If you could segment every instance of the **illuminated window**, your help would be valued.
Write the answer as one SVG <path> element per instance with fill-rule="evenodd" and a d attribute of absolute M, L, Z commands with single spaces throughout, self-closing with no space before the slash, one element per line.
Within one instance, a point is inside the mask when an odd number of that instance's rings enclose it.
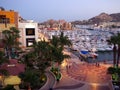
<path fill-rule="evenodd" d="M 35 35 L 35 28 L 26 28 L 26 35 Z"/>
<path fill-rule="evenodd" d="M 27 37 L 26 42 L 27 47 L 31 47 L 29 46 L 33 45 L 34 41 L 35 43 L 35 38 L 28 38 Z"/>

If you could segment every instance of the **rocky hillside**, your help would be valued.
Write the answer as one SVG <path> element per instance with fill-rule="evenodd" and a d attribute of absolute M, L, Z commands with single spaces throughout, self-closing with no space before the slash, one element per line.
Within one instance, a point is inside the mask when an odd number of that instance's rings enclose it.
<path fill-rule="evenodd" d="M 99 24 L 101 22 L 110 22 L 111 21 L 116 22 L 120 22 L 120 13 L 110 14 L 105 13 L 101 13 L 100 15 L 94 17 L 87 20 L 81 21 L 75 21 L 71 23 L 76 24 Z"/>
<path fill-rule="evenodd" d="M 93 24 L 97 23 L 98 24 L 101 22 L 105 22 L 112 21 L 113 18 L 109 15 L 105 13 L 101 13 L 101 14 L 92 18 L 87 21 L 92 24 Z"/>
<path fill-rule="evenodd" d="M 120 13 L 115 13 L 117 14 L 110 14 L 110 16 L 111 16 L 113 21 L 118 22 L 120 22 Z"/>

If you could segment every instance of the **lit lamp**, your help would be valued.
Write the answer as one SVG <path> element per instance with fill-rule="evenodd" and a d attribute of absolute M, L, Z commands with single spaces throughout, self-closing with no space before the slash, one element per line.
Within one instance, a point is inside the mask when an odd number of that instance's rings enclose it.
<path fill-rule="evenodd" d="M 62 68 L 66 67 L 67 63 L 65 59 L 64 62 L 63 60 L 61 67 L 62 65 Z"/>

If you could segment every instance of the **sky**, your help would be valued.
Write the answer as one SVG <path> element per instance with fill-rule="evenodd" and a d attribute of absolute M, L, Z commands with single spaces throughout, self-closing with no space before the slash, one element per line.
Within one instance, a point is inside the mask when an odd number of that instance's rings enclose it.
<path fill-rule="evenodd" d="M 15 11 L 19 12 L 19 13 L 24 19 L 31 20 L 31 19 L 38 22 L 42 22 L 46 21 L 50 19 L 58 20 L 63 19 L 67 21 L 84 20 L 90 19 L 90 18 L 100 14 L 104 12 L 109 14 L 116 13 L 120 13 L 120 0 L 0 0 L 0 7 L 4 7 L 6 11 L 7 10 L 11 10 L 10 9 Z"/>

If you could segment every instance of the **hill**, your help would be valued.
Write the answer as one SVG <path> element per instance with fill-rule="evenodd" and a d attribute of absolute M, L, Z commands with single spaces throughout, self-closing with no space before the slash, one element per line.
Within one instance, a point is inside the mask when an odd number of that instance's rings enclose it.
<path fill-rule="evenodd" d="M 80 20 L 76 21 L 73 21 L 72 24 L 76 24 L 74 25 L 79 24 L 98 24 L 102 22 L 120 22 L 120 13 L 109 14 L 105 13 L 102 13 L 97 16 L 91 18 L 87 20 L 79 21 Z"/>

